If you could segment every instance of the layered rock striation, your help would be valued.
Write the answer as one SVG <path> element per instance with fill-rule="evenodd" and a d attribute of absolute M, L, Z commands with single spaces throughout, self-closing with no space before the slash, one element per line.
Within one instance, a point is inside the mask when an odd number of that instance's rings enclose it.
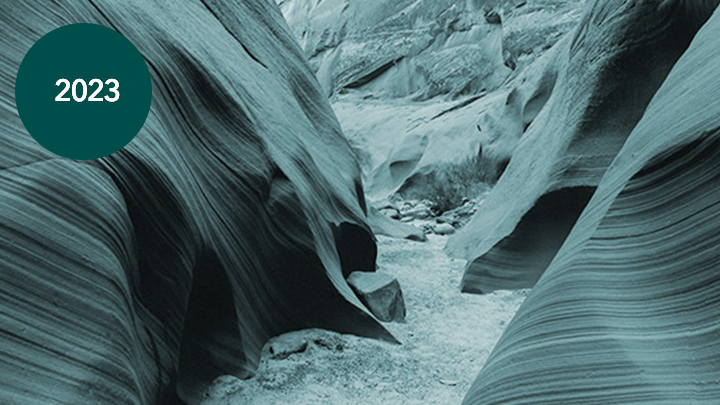
<path fill-rule="evenodd" d="M 717 316 L 720 285 L 717 221 L 720 217 L 720 194 L 717 187 L 720 175 L 717 163 L 720 156 L 720 82 L 716 68 L 720 62 L 717 39 L 720 34 L 720 14 L 716 11 L 668 76 L 600 182 L 598 188 L 563 245 L 503 335 L 465 399 L 464 404 L 664 404 L 715 404 L 720 396 L 720 339 L 720 321 Z M 679 12 L 692 5 L 688 2 L 659 2 Z M 717 3 L 693 4 L 692 12 L 712 10 Z"/>
<path fill-rule="evenodd" d="M 467 258 L 469 262 L 462 284 L 463 291 L 481 293 L 502 289 L 528 288 L 533 286 L 565 240 L 606 170 L 641 117 L 649 101 L 713 9 L 712 4 L 689 6 L 680 2 L 637 1 L 623 2 L 602 0 L 587 3 L 584 16 L 572 36 L 558 44 L 553 56 L 557 76 L 552 87 L 538 98 L 547 100 L 539 111 L 533 106 L 509 110 L 516 115 L 529 109 L 534 119 L 521 121 L 527 128 L 515 146 L 495 148 L 497 158 L 507 157 L 508 163 L 502 176 L 468 225 L 449 240 L 447 250 L 451 255 Z M 506 104 L 511 107 L 516 98 L 508 96 Z"/>
<path fill-rule="evenodd" d="M 0 40 L 3 44 L 0 72 L 0 341 L 0 404 L 131 404 L 198 403 L 205 386 L 219 375 L 228 374 L 243 378 L 253 374 L 262 346 L 272 336 L 296 329 L 315 327 L 391 340 L 392 336 L 366 311 L 344 280 L 354 270 L 375 270 L 375 242 L 365 220 L 365 206 L 358 165 L 323 94 L 275 3 L 264 1 L 96 1 L 57 3 L 34 1 L 0 5 Z M 14 78 L 24 55 L 36 40 L 53 29 L 71 23 L 95 23 L 113 28 L 133 42 L 145 57 L 152 77 L 153 99 L 149 117 L 136 139 L 120 152 L 96 161 L 74 161 L 58 157 L 41 148 L 25 131 L 14 105 Z"/>

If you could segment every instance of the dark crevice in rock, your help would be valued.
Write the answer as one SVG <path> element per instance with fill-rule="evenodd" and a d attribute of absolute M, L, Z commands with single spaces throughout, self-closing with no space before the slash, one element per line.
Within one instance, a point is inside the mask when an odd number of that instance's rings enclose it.
<path fill-rule="evenodd" d="M 130 274 L 130 282 L 136 284 L 140 302 L 162 323 L 165 335 L 178 337 L 183 317 L 183 308 L 189 293 L 191 278 L 191 265 L 197 236 L 187 213 L 180 203 L 178 197 L 168 186 L 169 182 L 160 171 L 154 169 L 129 152 L 123 150 L 102 160 L 98 160 L 96 164 L 110 176 L 124 197 L 129 217 L 133 227 L 135 252 L 137 260 L 137 274 Z"/>
<path fill-rule="evenodd" d="M 336 247 L 340 260 L 343 275 L 346 279 L 353 271 L 375 271 L 377 254 L 377 247 L 372 233 L 368 230 L 358 225 L 346 222 L 344 222 L 335 228 L 334 234 Z"/>
<path fill-rule="evenodd" d="M 463 108 L 473 103 L 479 99 L 485 96 L 484 91 L 482 94 L 474 96 L 469 97 L 469 98 L 458 103 L 447 109 L 442 111 L 431 118 L 430 120 L 434 120 L 444 115 Z"/>
<path fill-rule="evenodd" d="M 517 289 L 533 287 L 566 239 L 580 215 L 594 193 L 595 187 L 574 187 L 557 190 L 543 195 L 523 217 L 513 232 L 495 245 L 492 249 L 482 256 L 469 263 L 462 287 L 462 292 L 486 293 L 501 289 Z"/>
<path fill-rule="evenodd" d="M 262 66 L 266 69 L 268 68 L 266 64 L 259 60 L 247 47 L 236 34 L 225 25 L 222 18 L 218 15 L 216 11 L 209 6 L 205 0 L 199 0 L 208 10 L 223 27 L 242 47 L 249 57 Z"/>
<path fill-rule="evenodd" d="M 363 188 L 362 182 L 360 180 L 356 180 L 354 183 L 355 191 L 356 196 L 359 204 L 362 210 L 363 214 L 368 215 L 367 204 L 365 198 L 365 194 Z"/>
<path fill-rule="evenodd" d="M 505 157 L 498 162 L 496 166 L 496 171 L 494 175 L 492 177 L 494 181 L 492 182 L 497 182 L 498 179 L 503 175 L 509 164 L 511 159 L 510 157 Z"/>
<path fill-rule="evenodd" d="M 204 389 L 217 377 L 223 375 L 233 375 L 239 378 L 248 378 L 252 374 L 244 367 L 246 363 L 242 343 L 242 339 L 237 322 L 232 286 L 216 255 L 209 250 L 205 250 L 198 256 L 193 275 L 192 289 L 187 308 L 179 354 L 178 377 L 178 396 L 189 403 L 199 403 Z"/>
<path fill-rule="evenodd" d="M 524 127 L 524 131 L 527 129 L 547 103 L 554 90 L 558 74 L 554 71 L 546 73 L 541 80 L 541 84 L 536 91 L 525 104 L 522 113 Z"/>
<path fill-rule="evenodd" d="M 357 88 L 361 87 L 377 78 L 401 61 L 405 56 L 389 61 L 383 64 L 375 69 L 351 82 L 342 87 L 346 88 Z"/>

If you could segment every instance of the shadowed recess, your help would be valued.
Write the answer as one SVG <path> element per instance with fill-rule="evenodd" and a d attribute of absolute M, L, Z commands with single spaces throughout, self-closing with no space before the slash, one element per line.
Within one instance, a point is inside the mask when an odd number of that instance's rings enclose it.
<path fill-rule="evenodd" d="M 370 272 L 375 271 L 375 264 L 377 256 L 377 247 L 372 233 L 368 229 L 346 222 L 344 222 L 335 228 L 335 241 L 340 260 L 341 267 L 343 274 L 346 278 L 354 271 L 363 271 Z"/>
<path fill-rule="evenodd" d="M 531 288 L 540 277 L 563 243 L 594 192 L 595 187 L 576 187 L 557 190 L 542 196 L 520 221 L 514 231 L 491 249 L 488 253 L 469 264 L 462 282 L 462 291 L 473 293 L 488 293 L 495 290 Z"/>
<path fill-rule="evenodd" d="M 205 252 L 199 255 L 193 273 L 192 290 L 186 310 L 179 355 L 178 376 L 178 391 L 180 396 L 193 403 L 198 403 L 202 398 L 198 396 L 218 375 L 232 375 L 242 378 L 252 376 L 251 372 L 244 367 L 246 363 L 242 346 L 242 338 L 236 320 L 237 318 L 231 285 L 221 266 L 223 266 L 213 253 Z"/>

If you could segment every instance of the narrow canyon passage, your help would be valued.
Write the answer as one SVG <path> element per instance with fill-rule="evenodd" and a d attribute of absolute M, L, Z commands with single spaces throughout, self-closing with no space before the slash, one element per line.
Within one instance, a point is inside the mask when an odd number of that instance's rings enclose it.
<path fill-rule="evenodd" d="M 403 344 L 398 345 L 315 329 L 289 333 L 272 340 L 264 348 L 260 367 L 256 376 L 246 381 L 221 377 L 209 390 L 204 405 L 277 404 L 310 405 L 325 404 L 329 405 L 358 404 L 379 405 L 392 403 L 416 405 L 460 403 L 500 336 L 527 294 L 527 290 L 495 292 L 487 295 L 459 294 L 458 288 L 466 261 L 447 257 L 442 249 L 448 237 L 430 234 L 426 243 L 378 236 L 378 272 L 397 278 L 401 285 L 407 309 L 406 323 L 383 323 Z"/>
<path fill-rule="evenodd" d="M 720 113 L 720 0 L 150 0 L 0 1 L 0 405 L 657 405 L 720 405 Z"/>

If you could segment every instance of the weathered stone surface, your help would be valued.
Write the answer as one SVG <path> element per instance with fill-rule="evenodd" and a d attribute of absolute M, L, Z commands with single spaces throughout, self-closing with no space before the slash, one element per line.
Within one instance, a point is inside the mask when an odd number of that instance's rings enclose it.
<path fill-rule="evenodd" d="M 364 201 L 358 165 L 323 94 L 276 5 L 269 1 L 121 1 L 95 0 L 91 2 L 2 2 L 0 8 L 0 272 L 0 403 L 18 405 L 43 404 L 88 404 L 137 405 L 199 402 L 207 385 L 220 375 L 251 376 L 257 365 L 261 347 L 270 337 L 292 330 L 315 327 L 393 340 L 389 333 L 371 316 L 346 283 L 342 266 L 360 263 L 374 268 L 374 239 L 365 220 Z M 83 162 L 59 158 L 40 147 L 25 130 L 14 106 L 14 77 L 25 53 L 45 32 L 70 23 L 97 23 L 115 29 L 135 44 L 147 60 L 153 83 L 152 108 L 143 129 L 127 148 L 102 160 Z"/>
<path fill-rule="evenodd" d="M 565 240 L 606 170 L 643 114 L 648 103 L 712 10 L 710 3 L 700 2 L 697 6 L 676 2 L 599 0 L 589 2 L 584 17 L 572 36 L 560 42 L 557 54 L 558 75 L 551 95 L 542 95 L 547 101 L 531 122 L 513 153 L 506 170 L 472 220 L 449 240 L 447 250 L 451 255 L 468 259 L 468 266 L 462 282 L 463 291 L 481 293 L 502 289 L 528 288 L 534 285 Z"/>
<path fill-rule="evenodd" d="M 489 167 L 487 171 L 493 183 L 507 163 L 520 138 L 551 94 L 557 77 L 555 58 L 541 57 L 578 24 L 582 7 L 580 2 L 537 0 L 527 7 L 515 8 L 511 1 L 503 0 L 463 3 L 430 0 L 416 1 L 382 0 L 371 4 L 340 0 L 316 2 L 304 0 L 282 1 L 284 12 L 301 43 L 314 37 L 332 43 L 329 48 L 311 58 L 311 63 L 333 56 L 332 70 L 318 69 L 318 75 L 345 69 L 359 72 L 373 67 L 376 60 L 384 60 L 384 53 L 405 52 L 412 43 L 421 42 L 425 35 L 425 27 L 436 23 L 438 13 L 458 20 L 456 27 L 462 27 L 461 22 L 473 21 L 466 31 L 432 31 L 438 36 L 429 50 L 441 60 L 433 69 L 459 85 L 471 80 L 472 84 L 460 93 L 440 93 L 430 101 L 417 103 L 417 97 L 396 99 L 380 91 L 403 81 L 394 79 L 397 75 L 415 73 L 401 68 L 412 64 L 409 57 L 366 85 L 332 97 L 333 107 L 343 126 L 344 133 L 359 155 L 368 198 L 371 202 L 381 204 L 392 193 L 399 192 L 407 199 L 428 197 L 428 185 L 436 175 L 481 155 Z M 478 40 L 475 36 L 487 26 L 500 28 L 485 21 L 485 7 L 497 6 L 503 16 L 502 41 L 487 48 L 488 38 Z M 517 67 L 499 88 L 479 79 L 486 67 L 509 60 L 516 60 Z M 477 60 L 476 53 L 466 53 L 467 47 L 493 50 L 495 60 L 490 65 Z M 353 15 L 362 16 L 362 21 L 342 24 Z M 449 74 L 456 70 L 466 71 L 461 74 Z M 357 12 L 363 8 L 367 14 Z"/>
<path fill-rule="evenodd" d="M 236 394 L 237 392 L 242 390 L 244 385 L 243 381 L 234 376 L 229 375 L 225 375 L 216 378 L 208 388 L 204 391 L 204 397 L 206 398 L 218 400 L 219 399 L 223 399 Z"/>
<path fill-rule="evenodd" d="M 433 227 L 433 231 L 435 234 L 442 235 L 449 235 L 455 233 L 456 230 L 451 224 L 447 223 L 441 223 L 439 224 L 438 224 Z"/>
<path fill-rule="evenodd" d="M 278 0 L 281 8 L 325 90 L 329 94 L 351 90 L 386 97 L 405 97 L 411 95 L 421 98 L 428 98 L 441 94 L 472 94 L 484 89 L 493 89 L 500 85 L 511 70 L 504 65 L 502 50 L 503 27 L 493 19 L 487 22 L 483 8 L 472 3 L 459 3 L 452 0 L 387 0 L 371 2 L 357 2 L 346 0 Z"/>
<path fill-rule="evenodd" d="M 401 322 L 405 320 L 406 310 L 399 282 L 395 279 L 382 273 L 372 272 L 353 272 L 348 279 L 349 284 L 361 300 L 371 311 L 376 317 L 382 321 L 389 322 Z"/>
<path fill-rule="evenodd" d="M 720 46 L 720 11 L 715 12 L 665 80 L 599 184 L 598 189 L 554 259 L 508 327 L 464 400 L 465 405 L 525 403 L 534 404 L 715 404 L 720 396 L 720 319 L 717 312 L 720 295 L 720 258 L 718 224 L 720 217 L 720 70 Z M 662 2 L 676 14 L 701 15 L 716 7 L 716 2 Z M 597 7 L 608 7 L 622 2 L 599 2 Z"/>
<path fill-rule="evenodd" d="M 299 334 L 285 334 L 278 337 L 271 339 L 268 344 L 268 351 L 271 359 L 280 360 L 285 359 L 293 354 L 301 353 L 307 350 L 308 346 L 308 340 Z"/>

